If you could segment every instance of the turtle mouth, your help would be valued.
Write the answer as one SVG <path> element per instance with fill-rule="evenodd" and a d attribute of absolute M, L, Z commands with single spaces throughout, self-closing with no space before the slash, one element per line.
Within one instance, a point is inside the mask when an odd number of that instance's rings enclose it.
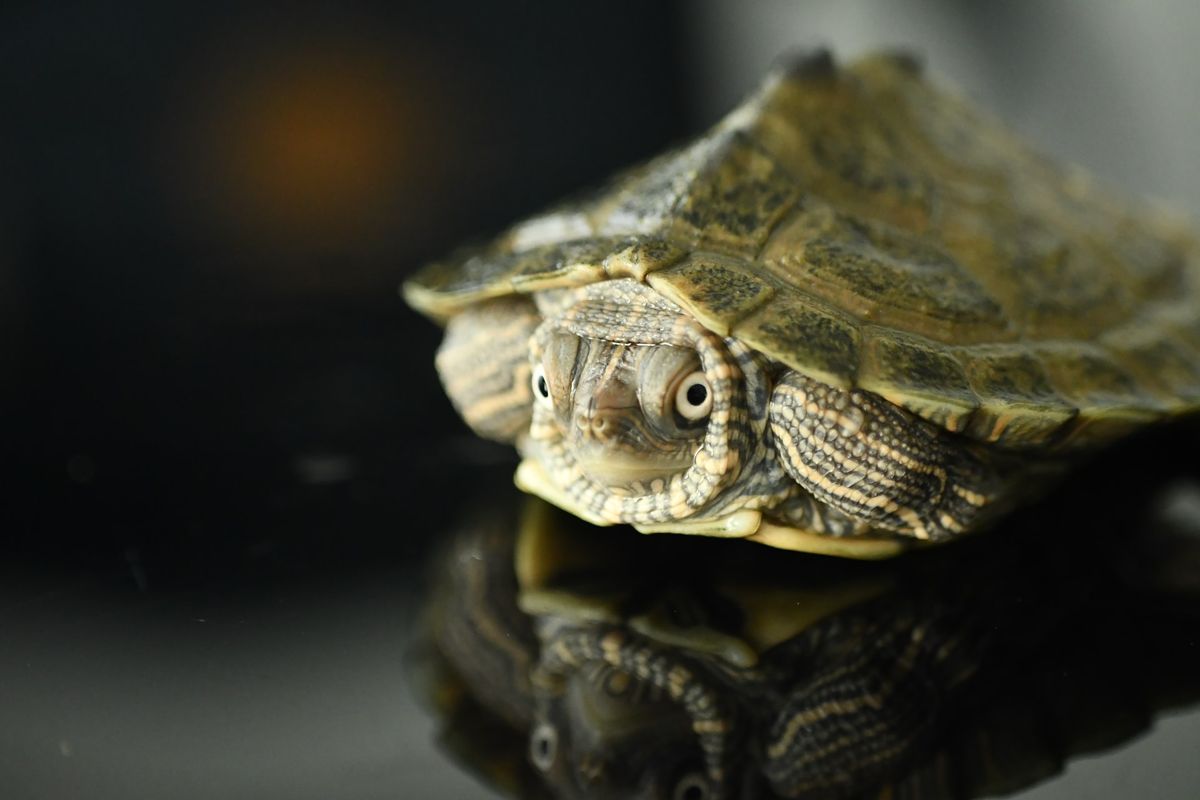
<path fill-rule="evenodd" d="M 657 479 L 665 480 L 673 475 L 684 471 L 692 465 L 693 457 L 689 454 L 668 455 L 664 454 L 634 453 L 617 450 L 602 446 L 582 447 L 576 455 L 576 462 L 579 469 L 589 479 L 605 485 L 631 487 L 635 484 L 648 482 Z"/>

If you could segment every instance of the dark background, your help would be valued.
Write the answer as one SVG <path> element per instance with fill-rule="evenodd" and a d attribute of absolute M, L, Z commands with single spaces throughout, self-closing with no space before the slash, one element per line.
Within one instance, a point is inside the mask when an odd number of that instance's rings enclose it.
<path fill-rule="evenodd" d="M 337 560 L 414 553 L 423 537 L 412 531 L 441 517 L 442 507 L 429 498 L 467 487 L 456 473 L 468 441 L 440 392 L 430 360 L 439 332 L 402 305 L 395 290 L 406 273 L 467 237 L 480 237 L 567 191 L 652 152 L 685 132 L 677 38 L 667 5 L 634 15 L 554 6 L 515 16 L 496 3 L 463 8 L 302 4 L 284 15 L 242 4 L 179 7 L 147 3 L 28 11 L 5 30 L 8 150 L 18 180 L 5 199 L 13 234 L 5 238 L 10 360 L 18 471 L 15 531 L 26 547 L 99 559 L 135 550 L 148 580 L 169 569 L 171 581 L 198 580 L 284 556 L 301 541 Z M 603 69 L 583 53 L 602 54 Z"/>
<path fill-rule="evenodd" d="M 474 441 L 452 415 L 431 368 L 439 331 L 402 305 L 395 289 L 407 273 L 466 239 L 482 237 L 564 194 L 703 128 L 747 91 L 774 56 L 789 46 L 827 43 L 845 57 L 882 44 L 916 46 L 938 78 L 951 81 L 1055 155 L 1081 162 L 1120 187 L 1200 210 L 1200 117 L 1194 109 L 1200 15 L 1189 3 L 1004 4 L 708 2 L 295 4 L 55 3 L 9 7 L 0 17 L 0 403 L 4 451 L 0 596 L 0 796 L 464 797 L 470 785 L 434 756 L 402 683 L 402 659 L 420 556 L 485 475 L 503 474 L 512 455 Z"/>

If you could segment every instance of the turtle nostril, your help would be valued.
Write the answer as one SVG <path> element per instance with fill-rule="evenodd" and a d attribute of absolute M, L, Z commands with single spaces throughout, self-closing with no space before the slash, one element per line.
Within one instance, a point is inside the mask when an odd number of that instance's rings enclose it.
<path fill-rule="evenodd" d="M 580 427 L 593 438 L 602 442 L 612 438 L 617 432 L 619 428 L 618 421 L 612 413 L 601 410 L 594 413 L 589 417 L 580 419 Z"/>
<path fill-rule="evenodd" d="M 601 408 L 588 411 L 579 410 L 574 417 L 574 425 L 579 435 L 586 439 L 601 442 L 606 442 L 619 436 L 622 429 L 622 409 L 605 409 Z"/>

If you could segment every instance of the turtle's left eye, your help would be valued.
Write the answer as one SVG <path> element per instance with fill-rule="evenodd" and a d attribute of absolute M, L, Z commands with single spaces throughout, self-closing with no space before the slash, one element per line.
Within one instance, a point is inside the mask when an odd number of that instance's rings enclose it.
<path fill-rule="evenodd" d="M 678 413 L 686 420 L 693 421 L 703 419 L 711 412 L 713 400 L 711 387 L 708 380 L 702 371 L 696 371 L 686 376 L 679 384 L 675 394 L 675 406 Z"/>
<path fill-rule="evenodd" d="M 557 732 L 553 725 L 544 722 L 536 726 L 530 738 L 529 755 L 533 765 L 543 772 L 549 771 L 553 765 L 557 754 L 558 737 Z"/>
<path fill-rule="evenodd" d="M 547 406 L 552 405 L 552 399 L 548 380 L 543 367 L 540 364 L 533 369 L 531 384 L 536 401 Z"/>

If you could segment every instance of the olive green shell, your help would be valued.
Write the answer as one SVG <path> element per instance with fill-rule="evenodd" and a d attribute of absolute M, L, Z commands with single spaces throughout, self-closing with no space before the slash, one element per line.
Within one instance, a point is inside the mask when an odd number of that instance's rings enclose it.
<path fill-rule="evenodd" d="M 409 304 L 439 320 L 485 298 L 622 277 L 641 279 L 721 335 L 731 336 L 810 377 L 838 387 L 862 387 L 953 431 L 1012 447 L 1066 448 L 1104 443 L 1148 422 L 1200 408 L 1200 247 L 1186 228 L 1112 199 L 1077 169 L 1058 166 L 1029 150 L 1002 126 L 924 80 L 910 58 L 878 55 L 839 70 L 826 54 L 816 54 L 772 73 L 757 93 L 697 141 L 624 173 L 597 192 L 519 224 L 490 244 L 425 268 L 403 287 Z"/>

